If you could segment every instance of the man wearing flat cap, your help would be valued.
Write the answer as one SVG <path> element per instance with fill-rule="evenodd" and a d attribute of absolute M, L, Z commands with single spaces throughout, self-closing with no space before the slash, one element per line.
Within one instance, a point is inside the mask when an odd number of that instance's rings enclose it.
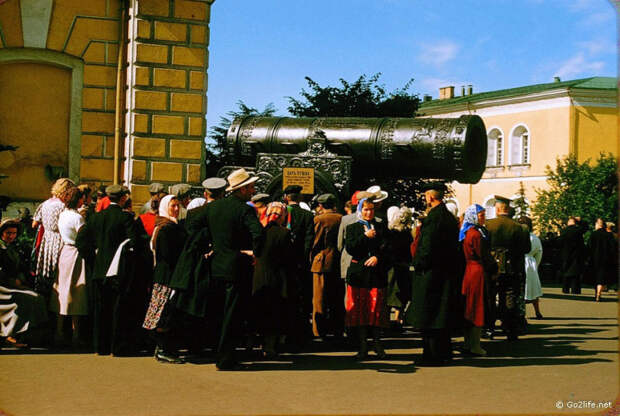
<path fill-rule="evenodd" d="M 117 275 L 108 276 L 111 264 L 116 253 L 123 242 L 128 239 L 129 248 L 136 246 L 138 238 L 132 215 L 123 211 L 122 207 L 129 196 L 120 184 L 106 187 L 106 193 L 110 200 L 110 205 L 106 209 L 91 216 L 92 220 L 86 223 L 80 230 L 76 239 L 76 245 L 83 257 L 89 259 L 94 259 L 94 265 L 92 275 L 92 299 L 88 300 L 93 303 L 93 337 L 95 352 L 100 355 L 114 354 L 121 355 L 123 348 L 127 348 L 128 336 L 125 330 L 127 326 L 120 312 L 123 303 L 131 301 L 123 296 L 126 283 L 129 276 Z"/>
<path fill-rule="evenodd" d="M 498 264 L 499 274 L 497 280 L 497 289 L 499 296 L 499 316 L 495 315 L 492 304 L 486 325 L 486 330 L 493 332 L 496 318 L 500 319 L 509 340 L 516 340 L 518 336 L 520 320 L 520 312 L 518 306 L 518 299 L 520 292 L 521 282 L 525 280 L 525 256 L 531 249 L 529 234 L 526 228 L 510 217 L 510 199 L 497 195 L 495 195 L 495 208 L 496 218 L 487 220 L 485 225 L 490 235 L 491 251 Z M 495 293 L 490 293 L 491 299 L 495 299 Z"/>
<path fill-rule="evenodd" d="M 293 336 L 298 344 L 304 342 L 304 338 L 311 335 L 311 329 L 308 322 L 308 316 L 311 312 L 312 308 L 312 278 L 310 274 L 310 253 L 314 238 L 314 217 L 312 213 L 300 207 L 302 186 L 296 185 L 289 185 L 283 190 L 284 198 L 289 216 L 287 226 L 291 231 L 291 235 L 293 242 L 293 249 L 294 263 L 297 268 L 295 272 L 294 280 L 297 286 L 296 291 L 300 299 L 298 303 L 298 317 L 299 324 L 295 327 L 300 331 Z"/>
<path fill-rule="evenodd" d="M 191 185 L 183 183 L 173 185 L 170 189 L 170 194 L 175 195 L 180 203 L 180 210 L 178 218 L 179 224 L 184 225 L 187 214 L 187 208 L 191 200 L 191 192 L 192 190 Z"/>
<path fill-rule="evenodd" d="M 421 361 L 416 361 L 416 365 L 440 366 L 448 363 L 452 359 L 450 329 L 456 322 L 457 309 L 453 307 L 457 304 L 457 283 L 460 258 L 458 248 L 458 240 L 459 228 L 457 220 L 448 210 L 442 200 L 447 189 L 443 183 L 431 183 L 423 187 L 428 214 L 421 228 L 419 240 L 412 263 L 414 270 L 412 285 L 412 304 L 406 315 L 406 319 L 413 327 L 421 330 L 423 342 L 423 355 Z"/>
<path fill-rule="evenodd" d="M 337 246 L 338 232 L 342 216 L 335 211 L 336 197 L 332 194 L 322 194 L 317 199 L 321 213 L 314 217 L 314 228 L 315 236 L 311 252 L 312 260 L 311 271 L 313 275 L 312 328 L 314 336 L 323 337 L 328 333 L 337 337 L 342 337 L 344 329 L 344 308 L 343 304 L 344 292 L 344 283 L 339 277 L 339 254 Z"/>
<path fill-rule="evenodd" d="M 156 195 L 164 192 L 164 185 L 160 183 L 156 182 L 150 184 L 149 189 L 149 193 L 151 197 L 142 207 L 140 211 L 140 214 L 144 214 L 151 211 L 151 199 Z"/>
<path fill-rule="evenodd" d="M 212 245 L 209 297 L 206 302 L 208 306 L 207 318 L 211 325 L 218 326 L 219 338 L 217 349 L 216 367 L 220 370 L 232 370 L 240 368 L 235 353 L 235 349 L 240 340 L 245 309 L 247 308 L 246 289 L 251 287 L 253 254 L 259 255 L 263 242 L 263 228 L 259 222 L 253 209 L 247 203 L 255 193 L 255 181 L 259 178 L 251 175 L 242 168 L 232 172 L 227 178 L 229 186 L 225 190 L 232 193 L 227 197 L 205 205 L 192 221 L 192 227 L 198 230 L 205 228 Z"/>
<path fill-rule="evenodd" d="M 204 190 L 203 194 L 204 198 L 194 198 L 187 207 L 187 212 L 185 226 L 190 234 L 195 230 L 191 224 L 198 213 L 205 209 L 206 205 L 224 197 L 226 188 L 228 184 L 225 179 L 217 177 L 206 178 L 202 183 Z"/>

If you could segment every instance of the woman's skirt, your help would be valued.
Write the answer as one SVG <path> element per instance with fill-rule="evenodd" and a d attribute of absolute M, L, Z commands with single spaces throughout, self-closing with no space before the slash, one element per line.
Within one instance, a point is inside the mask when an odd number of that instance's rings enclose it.
<path fill-rule="evenodd" d="M 532 256 L 526 255 L 525 260 L 526 277 L 525 284 L 524 299 L 527 301 L 531 301 L 536 299 L 542 296 L 543 294 L 539 277 L 537 270 L 536 264 L 536 260 Z"/>
<path fill-rule="evenodd" d="M 484 270 L 481 263 L 471 261 L 467 263 L 462 285 L 462 293 L 465 297 L 465 307 L 464 318 L 478 328 L 484 326 Z"/>
<path fill-rule="evenodd" d="M 155 282 L 153 285 L 150 303 L 142 326 L 146 329 L 151 330 L 157 328 L 165 328 L 168 326 L 173 306 L 170 300 L 176 291 L 167 286 Z"/>
<path fill-rule="evenodd" d="M 6 287 L 0 286 L 0 336 L 5 337 L 11 336 L 18 333 L 24 332 L 47 321 L 47 310 L 44 298 L 33 291 L 27 290 L 10 289 Z"/>
<path fill-rule="evenodd" d="M 365 326 L 388 327 L 389 323 L 389 314 L 386 304 L 386 300 L 387 288 L 363 288 L 347 285 L 345 306 L 346 312 L 345 323 L 347 327 Z"/>
<path fill-rule="evenodd" d="M 61 315 L 88 315 L 88 307 L 86 281 L 85 262 L 80 256 L 76 247 L 71 245 L 65 244 L 61 250 L 58 265 L 58 275 L 53 285 L 50 300 L 50 310 Z"/>

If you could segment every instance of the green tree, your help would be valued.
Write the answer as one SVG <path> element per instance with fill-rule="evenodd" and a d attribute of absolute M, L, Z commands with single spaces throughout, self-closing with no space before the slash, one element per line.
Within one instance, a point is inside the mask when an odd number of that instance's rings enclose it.
<path fill-rule="evenodd" d="M 310 90 L 301 89 L 301 99 L 287 97 L 290 103 L 288 110 L 293 116 L 302 117 L 413 117 L 418 109 L 419 101 L 417 94 L 408 93 L 414 79 L 409 80 L 404 87 L 388 93 L 383 85 L 378 83 L 382 74 L 378 73 L 368 78 L 363 74 L 355 82 L 349 82 L 341 78 L 339 80 L 341 86 L 334 87 L 330 86 L 323 87 L 309 77 L 305 77 Z"/>
<path fill-rule="evenodd" d="M 556 160 L 555 170 L 548 166 L 546 170 L 548 189 L 536 189 L 537 198 L 532 210 L 537 225 L 543 234 L 550 231 L 557 232 L 562 228 L 569 216 L 579 216 L 589 224 L 593 224 L 598 217 L 602 217 L 607 221 L 616 221 L 618 210 L 618 195 L 617 158 L 608 153 L 601 153 L 594 164 L 589 159 L 580 164 L 574 155 Z"/>
<path fill-rule="evenodd" d="M 309 77 L 305 77 L 308 84 L 309 90 L 302 89 L 300 93 L 301 98 L 287 97 L 290 104 L 288 108 L 289 113 L 298 117 L 414 117 L 416 113 L 420 102 L 417 94 L 413 94 L 409 92 L 414 79 L 411 79 L 401 88 L 388 93 L 383 85 L 378 82 L 382 74 L 378 73 L 369 78 L 365 75 L 361 75 L 357 80 L 350 82 L 340 78 L 338 86 L 327 86 L 323 87 Z M 362 178 L 365 184 L 377 184 L 390 193 L 392 203 L 403 203 L 410 207 L 414 207 L 419 210 L 424 208 L 424 199 L 419 190 L 424 181 L 416 178 L 391 178 L 379 180 L 375 178 Z"/>
<path fill-rule="evenodd" d="M 217 172 L 224 164 L 226 156 L 226 138 L 228 130 L 233 120 L 238 117 L 251 116 L 256 116 L 269 117 L 274 115 L 277 110 L 271 102 L 261 111 L 255 108 L 247 106 L 241 99 L 237 103 L 237 109 L 227 112 L 225 117 L 221 116 L 218 124 L 210 128 L 206 145 L 206 156 L 205 160 L 207 176 L 214 176 Z"/>
<path fill-rule="evenodd" d="M 525 190 L 524 185 L 521 180 L 519 184 L 519 189 L 517 193 L 517 198 L 513 200 L 513 206 L 515 210 L 515 218 L 518 218 L 522 216 L 528 216 L 530 213 L 530 207 L 528 202 L 525 196 Z"/>

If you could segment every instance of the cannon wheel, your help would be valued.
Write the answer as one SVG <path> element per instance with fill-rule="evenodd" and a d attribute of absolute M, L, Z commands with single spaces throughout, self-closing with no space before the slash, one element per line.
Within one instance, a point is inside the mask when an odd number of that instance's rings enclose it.
<path fill-rule="evenodd" d="M 334 185 L 330 176 L 324 172 L 315 169 L 314 178 L 314 185 L 315 191 L 314 195 L 318 195 L 326 193 L 331 193 L 336 197 L 337 201 L 336 205 L 341 208 L 342 197 Z M 266 187 L 265 192 L 272 196 L 274 201 L 280 200 L 283 192 L 282 185 L 282 180 L 283 176 L 281 172 L 280 174 L 276 175 Z"/>

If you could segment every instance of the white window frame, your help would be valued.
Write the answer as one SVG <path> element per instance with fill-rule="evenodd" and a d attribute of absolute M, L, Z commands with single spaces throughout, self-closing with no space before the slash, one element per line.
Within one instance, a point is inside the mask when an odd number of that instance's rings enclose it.
<path fill-rule="evenodd" d="M 489 195 L 485 198 L 483 204 L 481 205 L 485 208 L 486 212 L 486 217 L 487 219 L 491 219 L 496 217 L 495 210 L 495 195 L 493 194 L 494 195 Z"/>
<path fill-rule="evenodd" d="M 492 140 L 490 137 L 491 133 L 496 130 L 500 133 L 495 137 L 496 143 L 494 158 L 495 162 L 493 165 L 487 165 L 486 168 L 501 167 L 504 165 L 505 143 L 506 142 L 504 133 L 502 129 L 498 126 L 492 126 L 488 129 L 487 136 L 487 140 Z M 496 138 L 501 138 L 501 143 L 498 145 Z M 487 162 L 488 160 L 488 153 L 487 155 Z"/>
<path fill-rule="evenodd" d="M 510 166 L 526 166 L 531 164 L 531 144 L 532 140 L 531 135 L 531 129 L 524 123 L 518 123 L 511 129 L 508 156 Z M 517 164 L 513 159 L 513 146 L 519 146 L 519 150 L 521 159 Z M 527 143 L 523 145 L 523 139 L 524 135 L 527 139 Z M 519 133 L 521 134 L 516 134 L 520 129 L 525 130 Z M 518 140 L 518 144 L 514 143 Z"/>

